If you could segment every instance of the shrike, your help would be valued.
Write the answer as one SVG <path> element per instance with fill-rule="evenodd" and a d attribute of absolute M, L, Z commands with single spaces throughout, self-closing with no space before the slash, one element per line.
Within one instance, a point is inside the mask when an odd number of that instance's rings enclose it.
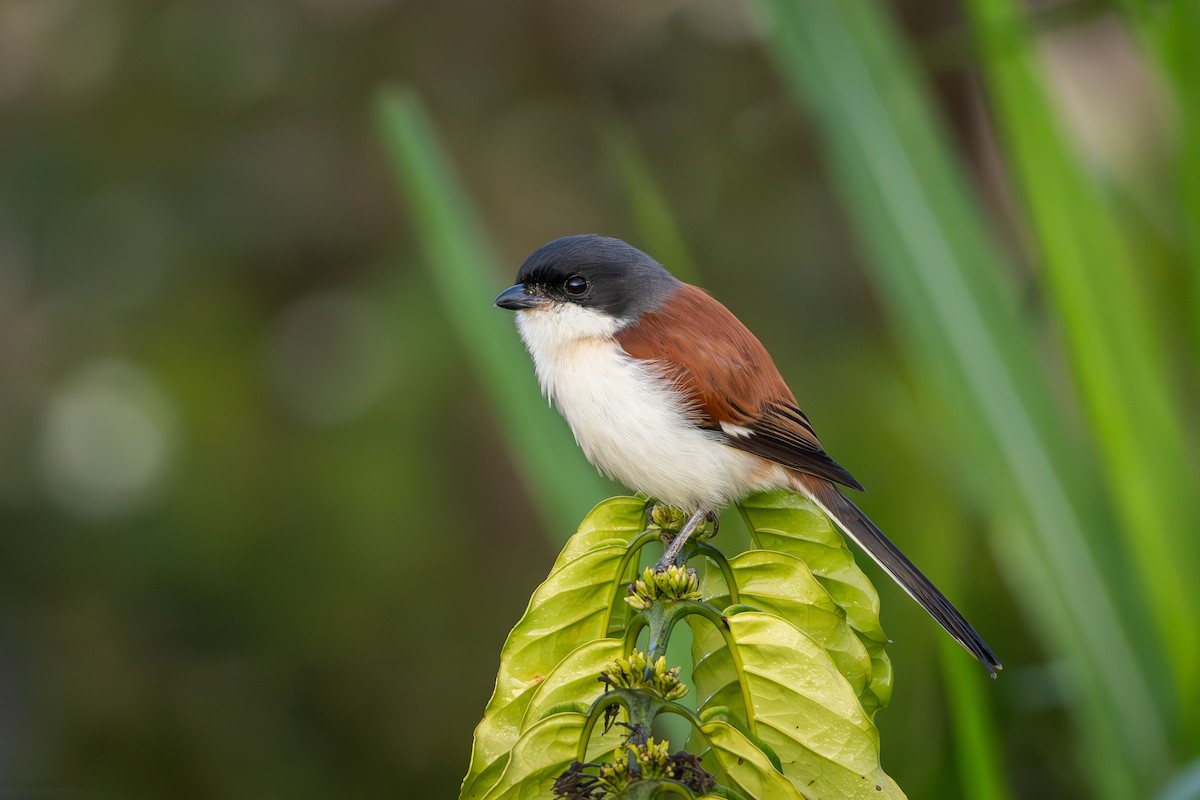
<path fill-rule="evenodd" d="M 663 503 L 682 508 L 692 514 L 660 564 L 673 562 L 689 535 L 711 514 L 753 492 L 787 487 L 810 499 L 994 676 L 1001 665 L 991 649 L 947 599 L 838 487 L 862 490 L 861 484 L 827 454 L 763 345 L 729 310 L 702 290 L 676 279 L 651 257 L 619 239 L 577 234 L 549 242 L 533 253 L 519 269 L 516 284 L 499 295 L 494 304 L 516 312 L 517 328 L 532 358 L 540 385 L 564 416 L 589 461 L 608 476 Z"/>

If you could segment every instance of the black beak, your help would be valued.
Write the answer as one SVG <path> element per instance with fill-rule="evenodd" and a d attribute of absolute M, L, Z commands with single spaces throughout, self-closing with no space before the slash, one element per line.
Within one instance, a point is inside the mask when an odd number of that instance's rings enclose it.
<path fill-rule="evenodd" d="M 494 305 L 503 308 L 515 311 L 537 307 L 547 302 L 545 297 L 527 294 L 524 284 L 517 284 L 506 290 L 495 299 Z"/>

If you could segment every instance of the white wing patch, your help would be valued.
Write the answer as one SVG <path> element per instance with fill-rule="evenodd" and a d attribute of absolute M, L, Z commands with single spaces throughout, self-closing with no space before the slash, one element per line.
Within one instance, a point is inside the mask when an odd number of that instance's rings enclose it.
<path fill-rule="evenodd" d="M 749 437 L 753 435 L 753 431 L 745 427 L 736 425 L 725 421 L 721 421 L 720 426 L 721 430 L 728 435 L 734 437 Z"/>

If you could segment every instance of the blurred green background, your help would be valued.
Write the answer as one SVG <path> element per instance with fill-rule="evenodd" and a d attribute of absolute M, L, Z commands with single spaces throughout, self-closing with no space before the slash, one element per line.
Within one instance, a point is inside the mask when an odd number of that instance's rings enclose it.
<path fill-rule="evenodd" d="M 614 488 L 597 478 L 542 400 L 506 313 L 489 307 L 529 251 L 553 237 L 590 230 L 629 239 L 720 298 L 764 340 L 833 455 L 870 488 L 861 504 L 964 610 L 1007 665 L 994 683 L 876 570 L 896 671 L 895 701 L 879 715 L 885 768 L 912 797 L 1200 797 L 1200 546 L 1196 467 L 1200 275 L 1200 7 L 1195 2 L 762 0 L 395 2 L 391 0 L 0 0 L 0 797 L 452 797 L 466 768 L 471 734 L 491 690 L 500 644 L 576 519 Z"/>

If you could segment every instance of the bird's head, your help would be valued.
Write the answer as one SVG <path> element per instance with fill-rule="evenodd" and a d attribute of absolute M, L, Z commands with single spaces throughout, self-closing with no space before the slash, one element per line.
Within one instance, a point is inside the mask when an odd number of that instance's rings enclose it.
<path fill-rule="evenodd" d="M 558 339 L 609 336 L 637 320 L 643 314 L 658 308 L 681 284 L 651 257 L 621 240 L 592 234 L 565 236 L 543 245 L 524 262 L 517 274 L 517 283 L 496 297 L 495 305 L 518 312 L 518 320 L 523 336 L 533 326 Z"/>

